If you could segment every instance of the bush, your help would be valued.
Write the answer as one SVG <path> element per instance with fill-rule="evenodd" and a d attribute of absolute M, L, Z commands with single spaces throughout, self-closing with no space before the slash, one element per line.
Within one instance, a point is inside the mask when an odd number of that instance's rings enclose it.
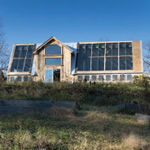
<path fill-rule="evenodd" d="M 102 82 L 102 83 L 91 84 L 86 82 L 87 83 L 76 83 L 72 84 L 65 82 L 58 82 L 50 83 L 46 84 L 40 81 L 38 82 L 32 82 L 34 81 L 19 83 L 4 83 L 0 85 L 1 86 L 3 90 L 0 90 L 0 99 L 13 99 L 40 100 L 61 101 L 66 101 L 83 102 L 88 104 L 97 105 L 116 105 L 122 103 L 133 103 L 134 100 L 138 103 L 148 103 L 148 98 L 150 94 L 150 89 L 149 84 L 145 78 L 142 78 L 142 84 L 136 83 L 137 84 L 131 83 L 106 83 Z M 10 90 L 6 90 L 6 89 L 2 87 L 13 85 L 11 89 Z"/>

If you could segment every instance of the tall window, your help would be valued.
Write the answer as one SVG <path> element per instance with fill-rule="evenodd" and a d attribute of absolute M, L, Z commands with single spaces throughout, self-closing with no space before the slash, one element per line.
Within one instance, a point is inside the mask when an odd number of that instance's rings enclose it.
<path fill-rule="evenodd" d="M 14 54 L 13 61 L 11 66 L 11 70 L 9 71 L 14 72 L 29 72 L 29 70 L 31 66 L 31 61 L 34 48 L 34 46 L 32 45 L 24 45 L 22 46 L 16 46 Z"/>
<path fill-rule="evenodd" d="M 91 57 L 92 61 L 92 66 L 91 70 L 94 70 L 92 71 L 97 70 L 104 70 L 104 58 L 105 48 L 105 44 L 93 44 L 92 53 L 92 59 Z"/>
<path fill-rule="evenodd" d="M 106 66 L 105 70 L 118 70 L 118 43 L 107 43 L 106 46 Z"/>
<path fill-rule="evenodd" d="M 132 43 L 130 42 L 128 43 L 121 43 L 119 44 L 120 52 L 120 70 L 132 70 L 133 69 L 132 56 Z"/>
<path fill-rule="evenodd" d="M 86 45 L 84 44 L 80 45 L 79 44 L 79 48 L 78 61 L 78 70 L 80 71 L 84 71 L 88 70 L 86 71 L 90 70 L 90 64 L 91 58 L 90 60 L 91 54 L 91 46 L 93 45 L 89 44 Z"/>

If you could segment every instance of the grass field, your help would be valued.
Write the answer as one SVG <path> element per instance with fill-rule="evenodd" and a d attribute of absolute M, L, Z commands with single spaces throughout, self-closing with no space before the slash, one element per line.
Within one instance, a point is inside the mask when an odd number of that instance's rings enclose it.
<path fill-rule="evenodd" d="M 21 83 L 13 83 L 0 82 L 0 99 L 35 100 L 65 101 L 82 103 L 81 110 L 77 110 L 75 113 L 63 108 L 53 108 L 50 115 L 46 114 L 36 113 L 33 112 L 29 114 L 19 115 L 0 115 L 0 149 L 9 150 L 35 149 L 65 150 L 150 150 L 150 126 L 147 125 L 141 122 L 137 122 L 135 116 L 132 115 L 122 114 L 116 111 L 113 105 L 124 103 L 131 103 L 136 102 L 140 104 L 143 103 L 150 103 L 150 87 L 149 83 L 145 86 L 139 83 L 81 83 L 83 84 L 77 83 L 73 84 L 67 83 L 58 83 L 58 82 L 47 84 L 40 82 L 34 82 Z M 9 88 L 11 84 L 12 88 Z"/>
<path fill-rule="evenodd" d="M 0 149 L 12 150 L 31 149 L 42 149 L 46 148 L 52 150 L 128 150 L 150 150 L 150 127 L 143 123 L 136 121 L 135 116 L 124 114 L 117 113 L 114 107 L 97 107 L 86 105 L 82 105 L 81 110 L 74 113 L 66 109 L 60 108 L 54 108 L 51 111 L 51 115 L 34 113 L 30 114 L 15 116 L 14 115 L 4 116 L 0 115 Z"/>

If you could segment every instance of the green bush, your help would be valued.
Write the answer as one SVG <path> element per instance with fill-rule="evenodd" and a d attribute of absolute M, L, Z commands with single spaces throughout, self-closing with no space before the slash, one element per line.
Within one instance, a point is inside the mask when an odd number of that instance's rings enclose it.
<path fill-rule="evenodd" d="M 1 90 L 0 91 L 0 99 L 13 99 L 40 100 L 61 101 L 67 101 L 82 102 L 93 105 L 116 105 L 122 103 L 131 103 L 135 102 L 140 103 L 149 103 L 148 98 L 150 94 L 150 88 L 149 83 L 143 77 L 141 82 L 141 77 L 139 83 L 107 83 L 103 83 L 105 82 L 99 83 L 91 84 L 87 82 L 81 83 L 76 83 L 72 84 L 65 82 L 60 82 L 48 83 L 46 84 L 40 81 L 38 82 L 32 82 L 34 81 L 19 83 L 1 83 L 0 86 Z M 10 86 L 9 85 L 13 86 L 10 90 L 5 89 L 5 86 Z"/>

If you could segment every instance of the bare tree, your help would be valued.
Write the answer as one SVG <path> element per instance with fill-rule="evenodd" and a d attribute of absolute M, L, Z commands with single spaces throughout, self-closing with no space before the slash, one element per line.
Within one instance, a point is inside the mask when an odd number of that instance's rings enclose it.
<path fill-rule="evenodd" d="M 0 24 L 0 70 L 5 69 L 8 67 L 9 58 L 9 54 L 8 45 L 7 45 L 4 37 L 5 35 L 2 31 L 2 24 Z"/>
<path fill-rule="evenodd" d="M 144 53 L 143 54 L 143 61 L 144 65 L 143 63 L 144 67 L 144 71 L 150 71 L 150 41 L 148 41 L 144 43 L 143 46 Z"/>

